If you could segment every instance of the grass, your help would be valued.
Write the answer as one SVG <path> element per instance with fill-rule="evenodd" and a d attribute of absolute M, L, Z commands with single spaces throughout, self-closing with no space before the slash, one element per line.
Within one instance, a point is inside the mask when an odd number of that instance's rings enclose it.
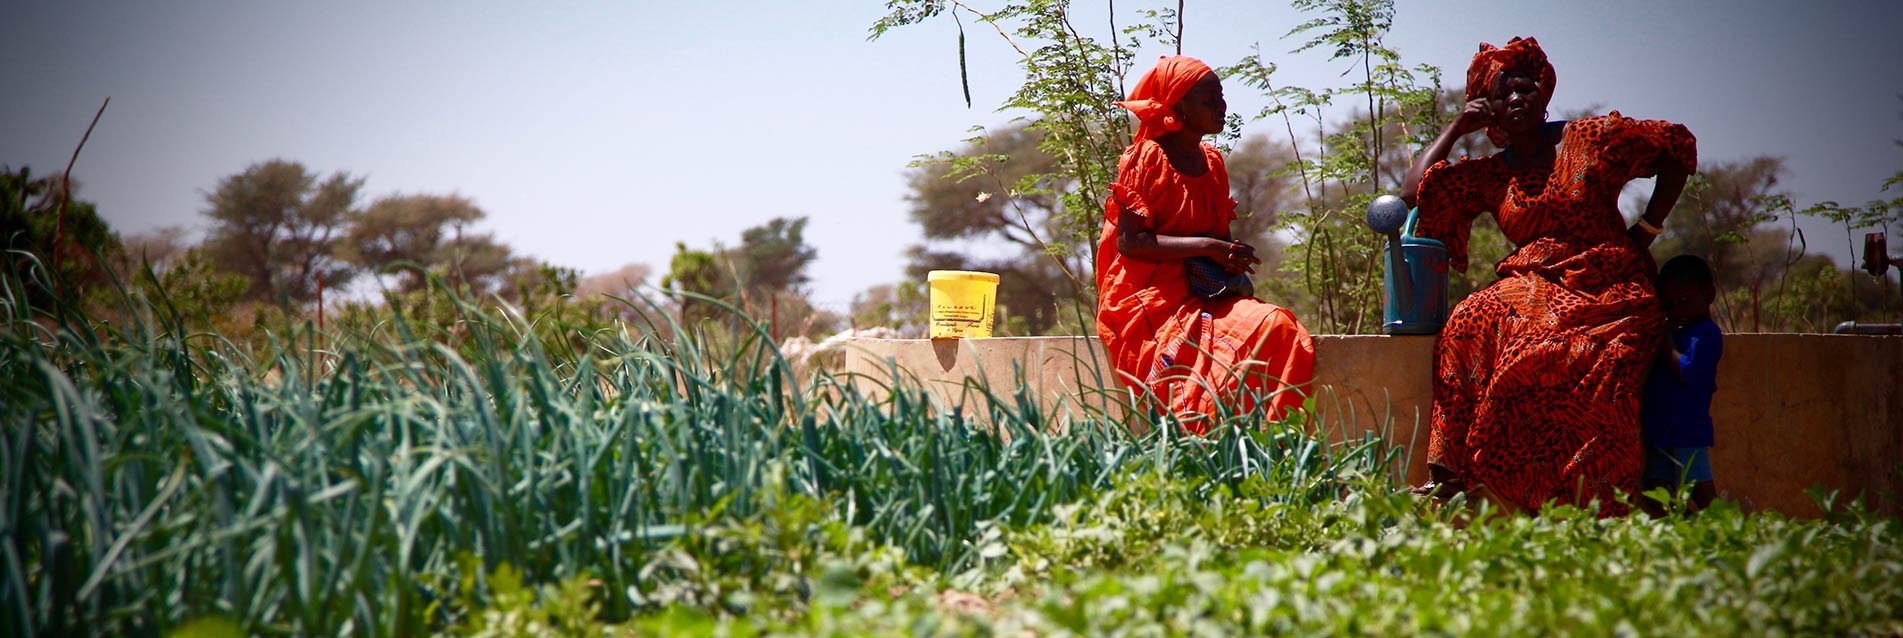
<path fill-rule="evenodd" d="M 559 325 L 462 302 L 451 326 L 414 326 L 398 315 L 370 328 L 327 333 L 290 325 L 269 340 L 243 344 L 187 330 L 163 299 L 122 298 L 121 321 L 102 323 L 71 307 L 28 308 L 23 291 L 42 282 L 14 275 L 0 283 L 0 511 L 0 633 L 12 636 L 135 635 L 847 635 L 1626 634 L 1895 634 L 1903 630 L 1903 554 L 1898 521 L 1827 502 L 1828 519 L 1797 521 L 1721 507 L 1691 518 L 1602 520 L 1563 507 L 1531 519 L 1428 509 L 1394 489 L 1397 452 L 1375 439 L 1330 443 L 1322 424 L 1229 413 L 1211 438 L 1180 438 L 1167 423 L 1139 436 L 1105 410 L 1080 407 L 1062 435 L 1025 388 L 974 388 L 963 405 L 943 406 L 895 372 L 875 396 L 836 376 L 797 377 L 757 331 L 705 336 L 667 323 Z"/>

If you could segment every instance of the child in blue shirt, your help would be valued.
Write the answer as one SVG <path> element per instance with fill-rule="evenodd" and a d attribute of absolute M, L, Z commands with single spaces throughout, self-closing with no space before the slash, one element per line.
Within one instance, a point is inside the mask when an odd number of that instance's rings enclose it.
<path fill-rule="evenodd" d="M 1709 318 L 1709 308 L 1717 293 L 1710 264 L 1693 255 L 1680 255 L 1663 264 L 1657 278 L 1658 297 L 1667 319 L 1658 358 L 1647 382 L 1641 406 L 1646 463 L 1642 479 L 1642 490 L 1665 487 L 1674 493 L 1685 484 L 1691 485 L 1690 506 L 1692 512 L 1708 507 L 1716 494 L 1708 451 L 1715 441 L 1709 404 L 1716 389 L 1717 366 L 1723 350 L 1721 329 Z M 1640 506 L 1656 516 L 1662 513 L 1659 503 L 1641 497 Z"/>

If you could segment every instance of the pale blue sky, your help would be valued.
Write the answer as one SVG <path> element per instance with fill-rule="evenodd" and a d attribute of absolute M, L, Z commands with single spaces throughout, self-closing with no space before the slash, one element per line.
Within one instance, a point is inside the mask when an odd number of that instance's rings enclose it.
<path fill-rule="evenodd" d="M 369 177 L 365 194 L 460 192 L 490 213 L 485 226 L 517 250 L 594 274 L 636 261 L 663 269 L 677 239 L 701 246 L 777 216 L 810 216 L 815 299 L 838 310 L 859 290 L 900 277 L 904 248 L 919 236 L 905 215 L 904 165 L 915 155 L 955 147 L 973 124 L 997 125 L 1012 117 L 993 110 L 1021 80 L 1009 49 L 985 27 L 968 21 L 973 109 L 959 95 L 953 23 L 933 21 L 867 43 L 867 27 L 884 12 L 878 0 L 634 2 L 217 1 L 119 2 L 26 0 L 9 4 L 0 33 L 0 163 L 57 172 L 103 95 L 113 99 L 74 175 L 113 226 L 127 233 L 178 225 L 202 230 L 203 190 L 254 162 L 281 156 L 325 173 L 341 170 Z M 1635 117 L 1673 119 L 1691 127 L 1708 162 L 1771 154 L 1789 158 L 1789 186 L 1801 202 L 1871 200 L 1883 179 L 1903 167 L 1903 69 L 1893 40 L 1903 29 L 1901 2 L 1403 2 L 1389 41 L 1410 64 L 1435 63 L 1455 86 L 1477 42 L 1537 35 L 1560 72 L 1554 112 L 1600 103 Z M 1347 82 L 1323 53 L 1284 54 L 1297 44 L 1281 36 L 1304 17 L 1279 2 L 1190 0 L 1185 52 L 1218 65 L 1232 63 L 1256 43 L 1281 67 L 1280 82 L 1320 88 Z M 1079 0 L 1078 27 L 1103 37 L 1103 3 Z M 1232 85 L 1231 110 L 1252 114 L 1262 102 Z M 1279 122 L 1248 126 L 1281 141 Z M 1842 256 L 1840 230 L 1818 238 Z M 1124 0 L 1121 23 L 1144 4 Z"/>

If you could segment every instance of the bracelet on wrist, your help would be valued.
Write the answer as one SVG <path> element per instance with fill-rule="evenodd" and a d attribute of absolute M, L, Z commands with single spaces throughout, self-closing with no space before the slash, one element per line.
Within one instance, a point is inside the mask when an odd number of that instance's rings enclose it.
<path fill-rule="evenodd" d="M 1662 227 L 1653 224 L 1642 217 L 1637 220 L 1636 227 L 1652 236 L 1659 236 L 1662 232 Z"/>

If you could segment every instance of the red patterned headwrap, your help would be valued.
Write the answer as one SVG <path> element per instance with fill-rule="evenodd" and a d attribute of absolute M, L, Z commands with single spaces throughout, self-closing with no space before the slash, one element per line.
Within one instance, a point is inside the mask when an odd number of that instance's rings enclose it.
<path fill-rule="evenodd" d="M 1523 73 L 1533 80 L 1545 97 L 1550 101 L 1556 82 L 1555 70 L 1534 37 L 1514 37 L 1503 47 L 1496 47 L 1489 43 L 1482 43 L 1467 72 L 1466 96 L 1468 101 L 1489 97 L 1494 84 L 1502 73 L 1511 72 Z M 1506 143 L 1506 132 L 1490 126 L 1486 132 L 1495 145 L 1504 147 Z"/>
<path fill-rule="evenodd" d="M 1178 56 L 1163 56 L 1154 68 L 1144 74 L 1132 90 L 1128 100 L 1115 103 L 1135 113 L 1140 123 L 1135 139 L 1140 141 L 1181 129 L 1183 124 L 1173 108 L 1202 77 L 1212 72 L 1211 68 L 1197 58 Z"/>

